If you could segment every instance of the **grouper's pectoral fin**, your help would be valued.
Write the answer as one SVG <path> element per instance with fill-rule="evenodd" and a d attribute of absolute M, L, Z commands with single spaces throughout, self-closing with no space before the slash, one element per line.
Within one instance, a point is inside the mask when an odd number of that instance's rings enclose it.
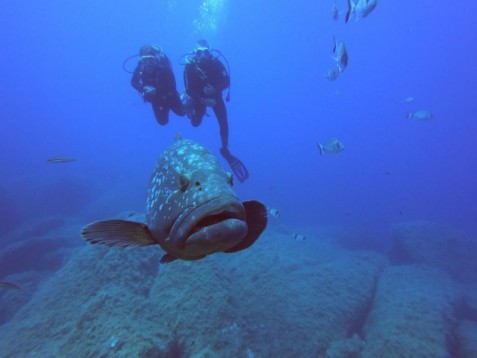
<path fill-rule="evenodd" d="M 172 255 L 168 253 L 167 253 L 161 257 L 160 262 L 161 263 L 163 264 L 172 262 L 178 259 Z"/>
<path fill-rule="evenodd" d="M 147 226 L 143 223 L 121 220 L 107 220 L 95 222 L 83 228 L 81 235 L 84 239 L 92 244 L 100 244 L 112 247 L 116 246 L 120 247 L 135 246 L 145 246 L 155 244 L 157 244 L 153 238 Z"/>
<path fill-rule="evenodd" d="M 246 201 L 242 203 L 245 209 L 246 213 L 246 222 L 248 226 L 248 232 L 245 238 L 242 239 L 240 243 L 224 252 L 231 253 L 246 249 L 252 245 L 259 237 L 266 227 L 267 223 L 267 209 L 265 205 L 258 201 Z"/>

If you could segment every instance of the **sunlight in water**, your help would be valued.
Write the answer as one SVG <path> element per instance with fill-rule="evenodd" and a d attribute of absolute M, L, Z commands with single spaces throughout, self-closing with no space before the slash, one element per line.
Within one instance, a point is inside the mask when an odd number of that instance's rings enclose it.
<path fill-rule="evenodd" d="M 176 9 L 177 5 L 177 0 L 169 0 L 168 3 L 168 7 L 169 13 L 174 11 Z"/>
<path fill-rule="evenodd" d="M 225 17 L 226 13 L 225 9 L 227 0 L 204 0 L 201 4 L 199 10 L 199 14 L 197 18 L 193 20 L 194 27 L 198 33 L 203 34 L 207 33 L 211 34 L 215 33 L 220 23 Z"/>

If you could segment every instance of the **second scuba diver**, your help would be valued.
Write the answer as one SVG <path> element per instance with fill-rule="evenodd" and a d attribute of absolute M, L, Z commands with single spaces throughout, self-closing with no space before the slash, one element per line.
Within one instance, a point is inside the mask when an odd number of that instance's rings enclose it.
<path fill-rule="evenodd" d="M 207 107 L 212 107 L 220 128 L 220 134 L 222 145 L 220 151 L 221 154 L 228 163 L 235 175 L 240 182 L 245 181 L 249 176 L 248 170 L 245 166 L 239 159 L 232 155 L 228 148 L 229 130 L 228 125 L 227 110 L 222 95 L 222 91 L 230 87 L 230 75 L 223 64 L 218 57 L 224 57 L 218 50 L 212 50 L 206 40 L 198 40 L 195 50 L 185 56 L 184 80 L 186 93 L 182 99 L 186 113 L 195 127 L 200 125 L 206 112 Z M 214 56 L 211 52 L 217 52 L 220 56 Z M 230 92 L 227 96 L 227 101 L 230 101 Z"/>
<path fill-rule="evenodd" d="M 166 125 L 169 120 L 169 110 L 172 109 L 177 115 L 181 116 L 185 115 L 181 100 L 176 88 L 176 82 L 169 59 L 162 51 L 160 47 L 152 45 L 145 45 L 141 47 L 139 54 L 140 58 L 131 80 L 132 85 L 142 96 L 144 101 L 151 103 L 157 122 L 161 125 Z"/>

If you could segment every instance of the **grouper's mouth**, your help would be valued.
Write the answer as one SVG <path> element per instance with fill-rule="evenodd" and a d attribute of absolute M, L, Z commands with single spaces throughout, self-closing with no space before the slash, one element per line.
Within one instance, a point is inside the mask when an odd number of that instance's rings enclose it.
<path fill-rule="evenodd" d="M 205 202 L 198 206 L 189 208 L 179 215 L 172 226 L 169 237 L 169 243 L 178 248 L 189 258 L 200 257 L 215 252 L 223 251 L 236 245 L 247 233 L 247 228 L 245 210 L 243 206 L 234 195 L 223 195 Z"/>

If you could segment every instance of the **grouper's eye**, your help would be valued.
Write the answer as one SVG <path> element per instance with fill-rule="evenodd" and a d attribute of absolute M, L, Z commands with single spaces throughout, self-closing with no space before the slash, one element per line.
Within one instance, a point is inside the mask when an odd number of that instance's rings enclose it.
<path fill-rule="evenodd" d="M 179 187 L 181 191 L 185 191 L 188 187 L 190 183 L 190 180 L 186 175 L 182 174 L 179 177 Z"/>

